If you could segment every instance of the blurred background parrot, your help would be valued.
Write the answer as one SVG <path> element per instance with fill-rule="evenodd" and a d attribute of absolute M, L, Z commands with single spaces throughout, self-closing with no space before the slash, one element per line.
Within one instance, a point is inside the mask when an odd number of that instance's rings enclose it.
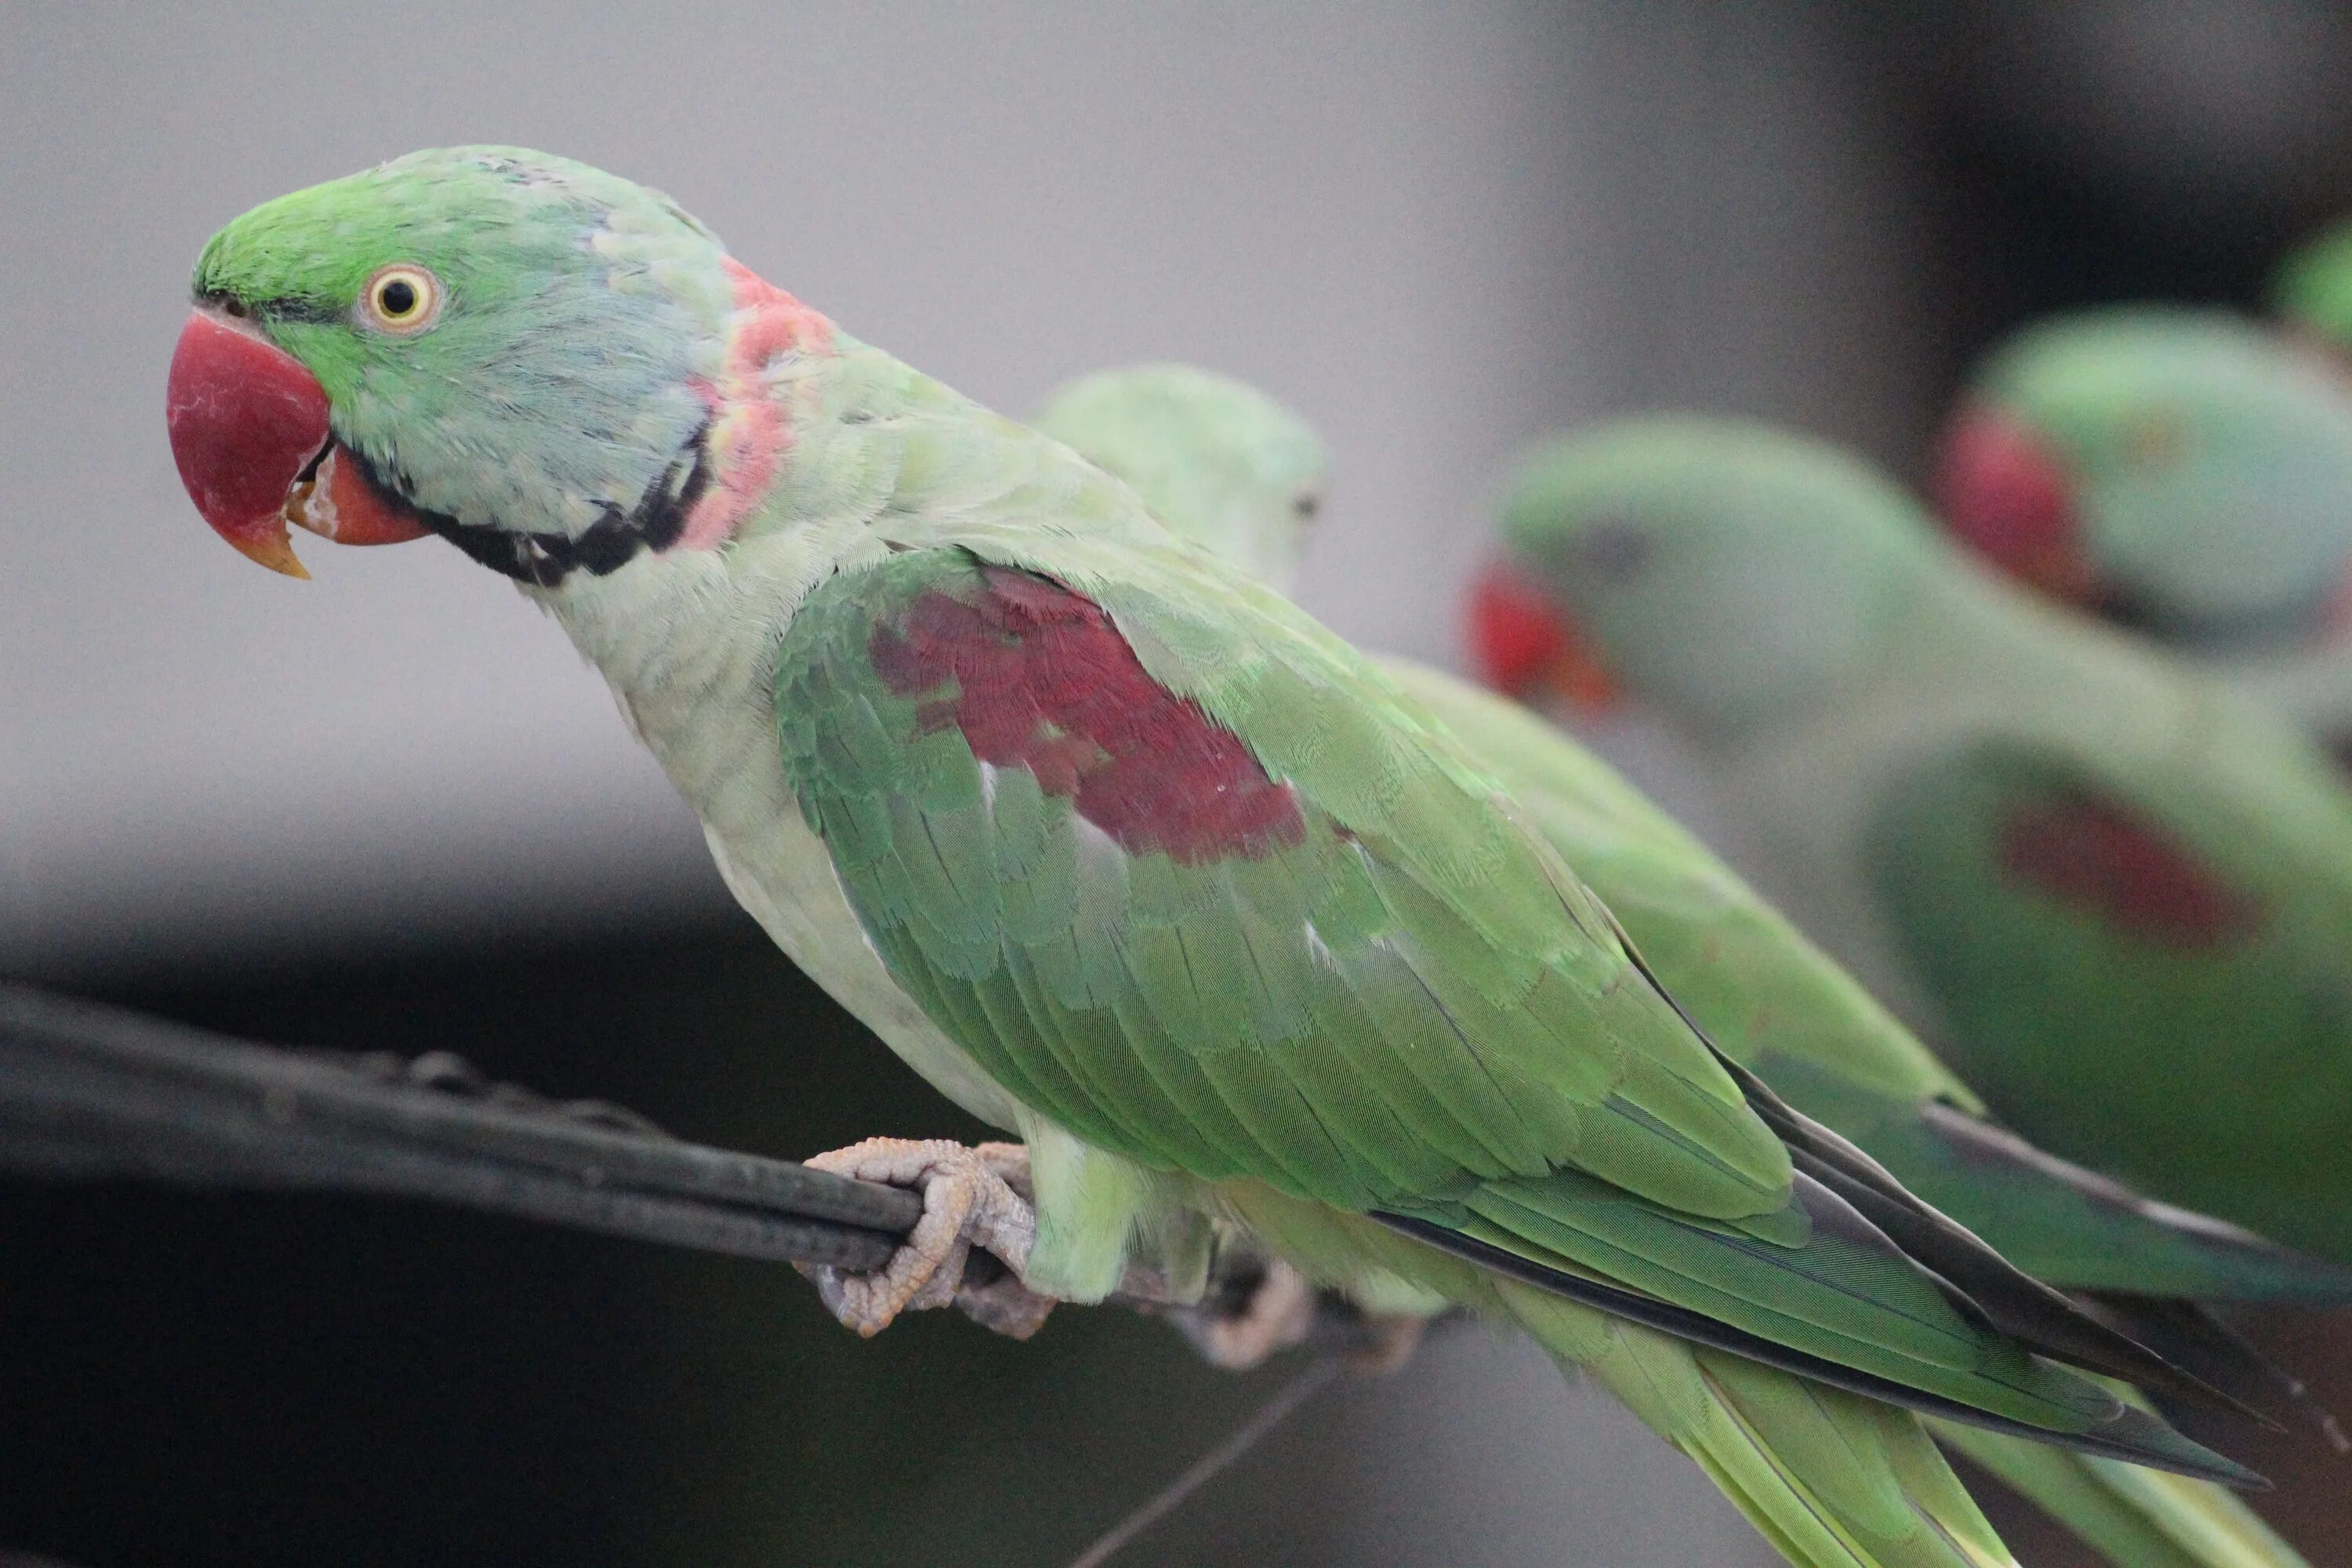
<path fill-rule="evenodd" d="M 1990 561 L 2035 588 L 2173 647 L 2284 712 L 2332 749 L 2352 743 L 2352 379 L 2274 330 L 2220 310 L 2147 306 L 2109 308 L 2038 323 L 2000 345 L 1979 366 L 1944 437 L 1935 490 L 1944 522 Z"/>
<path fill-rule="evenodd" d="M 2005 1121 L 2042 1147 L 2165 1197 L 2341 1260 L 2352 1257 L 2352 1212 L 2339 1199 L 2352 1175 L 2352 804 L 2323 753 L 2228 688 L 1995 577 L 1941 533 L 1906 493 L 1863 464 L 1818 443 L 1734 422 L 1661 418 L 1609 425 L 1540 449 L 1513 477 L 1503 508 L 1508 560 L 1523 588 L 1556 610 L 1620 684 L 1687 729 L 1756 829 L 1772 889 L 1801 924 L 1940 1047 Z M 1549 667 L 1515 628 L 1488 622 L 1486 648 L 1495 680 L 1540 699 Z"/>

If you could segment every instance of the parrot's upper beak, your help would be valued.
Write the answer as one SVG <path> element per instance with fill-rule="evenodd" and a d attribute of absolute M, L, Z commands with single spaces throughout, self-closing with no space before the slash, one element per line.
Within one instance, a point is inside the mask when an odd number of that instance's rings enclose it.
<path fill-rule="evenodd" d="M 1962 409 L 1946 435 L 1931 488 L 1938 510 L 1952 532 L 2009 574 L 2053 596 L 2077 605 L 2091 605 L 2099 594 L 2094 566 L 2084 552 L 2071 476 L 2024 422 L 1999 409 L 1979 405 Z"/>
<path fill-rule="evenodd" d="M 1475 656 L 1482 679 L 1497 689 L 1517 698 L 1562 697 L 1578 711 L 1592 716 L 1616 706 L 1620 688 L 1585 637 L 1540 588 L 1507 563 L 1496 563 L 1481 576 L 1473 591 L 1470 618 Z"/>
<path fill-rule="evenodd" d="M 344 543 L 388 543 L 418 537 L 429 531 L 409 509 L 382 493 L 332 438 L 326 394 L 308 369 L 243 321 L 201 306 L 187 320 L 172 361 L 167 395 L 167 426 L 179 474 L 197 509 L 213 529 L 250 560 L 294 577 L 309 576 L 290 545 L 289 522 Z"/>

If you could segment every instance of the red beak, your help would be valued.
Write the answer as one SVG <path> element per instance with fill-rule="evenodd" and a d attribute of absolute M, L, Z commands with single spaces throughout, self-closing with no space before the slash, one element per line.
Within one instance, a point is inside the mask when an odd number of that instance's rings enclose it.
<path fill-rule="evenodd" d="M 1622 691 L 1587 639 L 1533 582 L 1507 563 L 1497 563 L 1482 574 L 1474 588 L 1470 614 L 1474 655 L 1482 679 L 1497 689 L 1515 697 L 1557 695 L 1588 716 L 1615 707 Z"/>
<path fill-rule="evenodd" d="M 295 577 L 309 577 L 289 543 L 289 522 L 345 543 L 387 543 L 419 537 L 429 531 L 405 506 L 381 493 L 331 437 L 327 396 L 313 374 L 243 321 L 198 307 L 187 320 L 173 359 L 167 392 L 167 427 L 181 479 L 201 515 L 224 539 L 254 562 Z"/>
<path fill-rule="evenodd" d="M 2086 605 L 2096 597 L 2095 572 L 2083 551 L 2070 476 L 2023 422 L 1997 409 L 1980 406 L 1963 409 L 1948 429 L 1932 484 L 1937 506 L 1952 532 L 2008 574 L 2066 602 Z"/>

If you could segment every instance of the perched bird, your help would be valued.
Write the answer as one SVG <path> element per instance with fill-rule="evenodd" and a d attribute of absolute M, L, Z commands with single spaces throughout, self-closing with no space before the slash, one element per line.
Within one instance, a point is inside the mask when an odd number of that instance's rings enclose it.
<path fill-rule="evenodd" d="M 1449 674 L 1401 659 L 1380 659 L 1381 667 L 1468 745 L 1624 927 L 1651 971 L 1721 1050 L 1758 1074 L 1797 1110 L 1853 1141 L 1912 1190 L 2047 1283 L 2141 1301 L 2291 1300 L 2344 1305 L 2352 1272 L 2287 1253 L 2234 1227 L 2145 1201 L 2115 1184 L 2044 1154 L 1982 1120 L 1977 1098 L 1912 1035 L 1717 858 L 1600 759 L 1528 709 Z M 1186 366 L 1151 366 L 1095 374 L 1051 399 L 1035 424 L 1126 481 L 1172 531 L 1247 563 L 1286 591 L 1307 533 L 1295 497 L 1324 490 L 1320 444 L 1301 417 L 1243 382 Z M 2245 1505 L 2217 1487 L 1943 1422 L 1937 1434 L 2032 1499 L 2123 1568 L 2301 1562 Z"/>
<path fill-rule="evenodd" d="M 1994 351 L 1974 376 L 1944 439 L 1933 499 L 1948 527 L 1991 562 L 2036 588 L 2164 642 L 2279 708 L 2330 745 L 2352 742 L 2352 380 L 2272 330 L 2219 310 L 2130 306 L 2090 310 L 2028 329 Z"/>
<path fill-rule="evenodd" d="M 2329 227 L 2292 251 L 2273 275 L 2269 301 L 2281 322 L 2336 353 L 2352 355 L 2352 221 Z"/>
<path fill-rule="evenodd" d="M 2258 704 L 1990 574 L 1941 534 L 1906 493 L 1856 460 L 1801 438 L 1725 421 L 1663 418 L 1625 422 L 1554 443 L 1517 471 L 1503 508 L 1509 561 L 1531 593 L 1574 622 L 1627 689 L 1667 710 L 1697 741 L 1764 838 L 1772 889 L 1801 924 L 1954 1058 L 1965 1079 L 2032 1142 L 2149 1192 L 2341 1261 L 2352 1253 L 2352 802 L 2324 756 Z M 1526 691 L 1542 667 L 1493 661 L 1497 680 Z"/>
<path fill-rule="evenodd" d="M 1070 446 L 1136 490 L 1164 524 L 1253 576 L 1285 593 L 1322 506 L 1328 478 L 1328 455 L 1320 437 L 1297 415 L 1246 383 L 1188 364 L 1160 363 L 1101 372 L 1055 389 L 1033 426 Z"/>
<path fill-rule="evenodd" d="M 171 376 L 168 422 L 184 482 L 215 530 L 264 563 L 290 568 L 288 521 L 345 542 L 438 533 L 554 615 L 698 813 L 728 884 L 783 949 L 940 1090 L 1022 1145 L 871 1140 L 820 1163 L 923 1191 L 926 1216 L 885 1270 L 824 1282 L 836 1314 L 862 1331 L 954 1296 L 999 1326 L 1032 1330 L 1051 1300 L 1199 1290 L 1213 1220 L 1376 1312 L 1465 1305 L 1521 1326 L 1564 1362 L 1588 1366 L 1667 1430 L 1798 1563 L 1979 1563 L 2009 1559 L 1917 1425 L 1913 1409 L 2224 1481 L 2245 1473 L 2065 1364 L 2192 1392 L 2186 1377 L 2021 1273 L 1716 1050 L 1642 966 L 1608 912 L 1448 732 L 1349 648 L 1266 587 L 1165 531 L 1126 485 L 851 336 L 744 267 L 667 197 L 572 162 L 515 149 L 431 150 L 257 207 L 206 245 Z M 988 1287 L 959 1289 L 972 1245 L 1010 1266 Z M 1700 1391 L 1717 1403 L 1690 1419 L 1672 1406 Z"/>

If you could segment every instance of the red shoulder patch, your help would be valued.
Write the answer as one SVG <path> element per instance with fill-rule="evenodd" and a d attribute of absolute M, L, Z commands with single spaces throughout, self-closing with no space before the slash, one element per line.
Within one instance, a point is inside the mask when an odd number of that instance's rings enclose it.
<path fill-rule="evenodd" d="M 1071 798 L 1076 812 L 1132 854 L 1158 851 L 1187 866 L 1230 857 L 1255 858 L 1303 841 L 1306 821 L 1295 789 L 1272 780 L 1247 747 L 1190 700 L 1174 696 L 1150 676 L 1101 606 L 1059 584 L 1020 572 L 984 566 L 976 602 L 941 589 L 925 593 L 894 624 L 877 625 L 867 645 L 873 668 L 896 695 L 921 699 L 918 724 L 924 734 L 954 726 L 982 762 L 1030 770 L 1048 794 Z"/>
<path fill-rule="evenodd" d="M 2262 918 L 2258 904 L 2230 889 L 2174 840 L 2134 814 L 2101 800 L 2079 799 L 2018 808 L 2000 826 L 2000 854 L 2004 870 L 2058 901 L 2103 917 L 2133 936 L 2180 948 L 2207 947 L 2252 929 Z"/>

